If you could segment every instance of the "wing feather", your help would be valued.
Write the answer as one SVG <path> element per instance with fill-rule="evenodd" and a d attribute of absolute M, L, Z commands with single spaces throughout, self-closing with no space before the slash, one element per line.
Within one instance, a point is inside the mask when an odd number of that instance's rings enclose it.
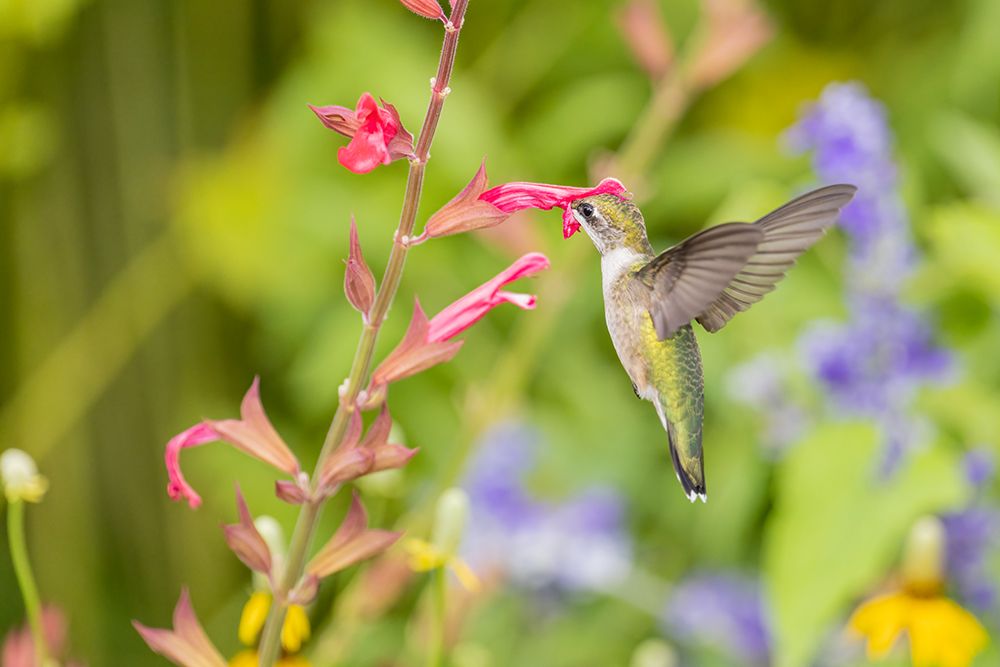
<path fill-rule="evenodd" d="M 734 315 L 747 309 L 770 292 L 802 253 L 820 239 L 837 218 L 841 209 L 850 201 L 856 191 L 856 186 L 842 184 L 824 187 L 802 195 L 758 220 L 750 226 L 761 231 L 762 237 L 754 253 L 747 260 L 744 267 L 735 274 L 729 284 L 724 287 L 717 299 L 695 318 L 709 331 L 714 332 L 722 328 Z"/>
<path fill-rule="evenodd" d="M 637 275 L 653 292 L 653 300 L 650 312 L 659 340 L 668 338 L 718 300 L 757 249 L 765 233 L 755 225 L 744 223 L 727 223 L 700 232 L 662 253 L 640 270 Z"/>

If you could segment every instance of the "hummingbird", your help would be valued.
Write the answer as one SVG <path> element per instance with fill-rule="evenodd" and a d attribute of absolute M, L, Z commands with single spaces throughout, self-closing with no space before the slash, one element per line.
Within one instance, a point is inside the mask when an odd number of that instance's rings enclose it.
<path fill-rule="evenodd" d="M 692 320 L 712 334 L 722 328 L 734 315 L 748 308 L 773 289 L 799 256 L 821 238 L 856 192 L 855 185 L 839 184 L 816 189 L 793 200 L 752 223 L 734 222 L 716 225 L 695 234 L 657 255 L 648 241 L 643 214 L 632 201 L 612 194 L 598 194 L 571 201 L 570 210 L 600 253 L 606 320 L 612 343 L 638 397 L 651 402 L 668 437 L 668 445 L 675 473 L 689 500 L 707 501 L 702 441 L 704 375 Z"/>

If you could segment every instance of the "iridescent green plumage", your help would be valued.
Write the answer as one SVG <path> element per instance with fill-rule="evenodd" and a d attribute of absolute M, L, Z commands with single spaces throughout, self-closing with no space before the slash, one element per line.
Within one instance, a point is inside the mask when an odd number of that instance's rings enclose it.
<path fill-rule="evenodd" d="M 735 314 L 749 307 L 772 289 L 799 255 L 821 237 L 856 191 L 852 185 L 837 185 L 817 190 L 796 199 L 754 223 L 726 223 L 706 230 L 655 256 L 648 241 L 642 214 L 631 201 L 607 194 L 573 201 L 572 212 L 601 254 L 606 319 L 612 342 L 638 396 L 652 402 L 668 435 L 671 457 L 679 480 L 690 500 L 706 498 L 702 451 L 703 381 L 700 354 L 691 321 L 696 320 L 710 331 L 717 331 Z"/>

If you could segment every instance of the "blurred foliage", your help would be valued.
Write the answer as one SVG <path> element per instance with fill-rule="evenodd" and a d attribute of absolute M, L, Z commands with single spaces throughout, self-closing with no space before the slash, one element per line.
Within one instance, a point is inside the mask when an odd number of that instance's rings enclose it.
<path fill-rule="evenodd" d="M 190 585 L 199 614 L 224 652 L 236 650 L 235 624 L 250 583 L 225 546 L 217 524 L 234 516 L 232 487 L 237 478 L 255 511 L 273 514 L 290 530 L 294 512 L 273 498 L 271 472 L 227 449 L 210 447 L 186 454 L 186 473 L 207 501 L 197 514 L 167 501 L 161 444 L 198 418 L 230 416 L 254 373 L 261 373 L 264 401 L 279 429 L 308 465 L 316 457 L 361 325 L 340 292 L 349 218 L 355 214 L 368 262 L 383 267 L 401 203 L 405 163 L 357 177 L 337 165 L 338 140 L 319 126 L 305 104 L 352 104 L 365 89 L 395 104 L 410 130 L 417 130 L 437 56 L 440 29 L 402 10 L 394 0 L 217 0 L 0 1 L 0 313 L 0 443 L 35 453 L 52 486 L 45 503 L 29 512 L 31 545 L 43 595 L 69 612 L 74 652 L 92 664 L 163 664 L 145 649 L 127 621 L 163 624 L 182 584 Z M 393 388 L 392 407 L 409 443 L 423 449 L 403 475 L 403 492 L 371 501 L 374 520 L 388 526 L 458 477 L 469 448 L 491 424 L 513 418 L 539 425 L 547 443 L 530 485 L 545 497 L 559 498 L 590 482 L 607 482 L 624 495 L 639 567 L 669 583 L 698 568 L 761 571 L 774 615 L 777 665 L 803 665 L 893 568 L 901 537 L 918 514 L 956 506 L 964 497 L 956 466 L 962 450 L 983 444 L 1000 454 L 1000 52 L 1000 3 L 992 0 L 766 1 L 776 38 L 735 75 L 696 100 L 649 171 L 650 196 L 643 206 L 653 246 L 664 247 L 707 224 L 766 211 L 812 181 L 806 160 L 788 156 L 780 138 L 801 107 L 833 80 L 861 79 L 888 108 L 914 231 L 925 257 L 908 294 L 931 313 L 962 363 L 959 378 L 921 397 L 921 409 L 938 427 L 938 438 L 888 485 L 866 477 L 874 439 L 866 425 L 821 424 L 785 458 L 772 462 L 760 446 L 756 416 L 723 392 L 727 370 L 765 350 L 791 356 L 802 327 L 815 317 L 842 317 L 842 240 L 832 235 L 806 256 L 774 294 L 715 336 L 700 335 L 707 379 L 705 441 L 712 502 L 690 506 L 676 489 L 660 426 L 649 406 L 635 399 L 605 331 L 598 263 L 583 237 L 562 243 L 558 214 L 523 215 L 488 233 L 435 241 L 414 250 L 378 350 L 383 354 L 400 338 L 415 294 L 431 314 L 530 248 L 549 253 L 554 267 L 528 287 L 541 296 L 535 313 L 498 309 L 470 331 L 456 361 Z M 450 95 L 428 167 L 421 220 L 456 194 L 486 154 L 492 183 L 521 180 L 584 184 L 590 163 L 618 147 L 649 100 L 650 86 L 615 29 L 616 0 L 472 0 Z M 655 613 L 611 596 L 587 595 L 558 605 L 507 588 L 471 613 L 464 633 L 470 667 L 485 654 L 491 665 L 626 665 L 636 645 L 660 632 Z M 418 595 L 411 589 L 388 618 L 363 630 L 349 664 L 377 665 L 413 639 L 407 616 Z M 0 629 L 19 623 L 23 614 L 0 536 Z M 690 40 L 699 13 L 697 0 L 659 3 L 679 46 Z M 727 665 L 726 658 L 698 650 L 684 656 L 696 665 Z M 320 618 L 347 580 L 320 599 Z M 815 401 L 818 388 L 802 386 L 802 401 Z M 326 532 L 343 511 L 327 511 Z"/>

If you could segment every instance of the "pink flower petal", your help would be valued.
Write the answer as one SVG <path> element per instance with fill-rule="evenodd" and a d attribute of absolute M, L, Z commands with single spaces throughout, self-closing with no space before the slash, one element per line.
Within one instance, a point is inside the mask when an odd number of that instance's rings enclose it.
<path fill-rule="evenodd" d="M 226 662 L 205 633 L 197 618 L 191 605 L 187 589 L 182 589 L 180 598 L 175 608 L 173 619 L 173 629 L 164 629 L 150 628 L 134 620 L 133 625 L 152 650 L 178 665 L 182 667 L 226 667 Z"/>
<path fill-rule="evenodd" d="M 549 210 L 555 207 L 563 208 L 564 237 L 569 238 L 579 229 L 579 225 L 572 216 L 569 206 L 574 200 L 601 194 L 611 194 L 624 198 L 630 196 L 621 182 L 613 178 L 606 178 L 593 188 L 562 186 L 525 182 L 513 182 L 494 187 L 482 194 L 479 199 L 489 202 L 502 211 L 511 213 L 528 208 L 537 208 L 543 210 Z"/>
<path fill-rule="evenodd" d="M 207 422 L 221 437 L 245 453 L 257 458 L 290 475 L 294 476 L 301 470 L 297 459 L 274 428 L 267 416 L 261 402 L 259 388 L 260 377 L 256 377 L 241 403 L 241 420 L 220 420 Z"/>
<path fill-rule="evenodd" d="M 272 559 L 268 545 L 257 529 L 241 491 L 237 486 L 237 504 L 239 516 L 239 523 L 226 525 L 223 527 L 227 544 L 240 560 L 250 569 L 269 576 L 271 571 Z"/>
<path fill-rule="evenodd" d="M 425 226 L 423 237 L 440 237 L 494 226 L 506 220 L 509 215 L 492 204 L 480 199 L 487 186 L 487 177 L 484 158 L 479 169 L 466 187 L 448 203 L 432 215 Z"/>
<path fill-rule="evenodd" d="M 403 5 L 412 12 L 429 19 L 437 19 L 444 22 L 448 20 L 436 0 L 399 0 Z"/>
<path fill-rule="evenodd" d="M 402 534 L 388 531 L 367 529 L 367 515 L 356 492 L 345 518 L 341 525 L 324 547 L 315 555 L 306 568 L 308 573 L 319 578 L 325 577 L 360 561 L 369 558 L 386 549 L 398 540 Z"/>
<path fill-rule="evenodd" d="M 167 443 L 165 454 L 165 461 L 169 479 L 167 490 L 169 497 L 174 500 L 185 498 L 192 509 L 198 508 L 202 501 L 198 493 L 188 484 L 181 471 L 180 464 L 180 452 L 184 449 L 197 446 L 220 439 L 220 435 L 207 423 L 199 423 L 175 436 Z"/>
<path fill-rule="evenodd" d="M 348 145 L 338 150 L 338 161 L 354 173 L 366 173 L 381 165 L 413 154 L 413 136 L 403 128 L 397 110 L 390 104 L 383 101 L 381 109 L 371 94 L 366 92 L 361 95 L 354 111 L 338 105 L 318 106 L 309 106 L 325 126 L 351 139 Z"/>
<path fill-rule="evenodd" d="M 428 331 L 428 340 L 432 342 L 441 342 L 449 340 L 467 329 L 484 316 L 487 312 L 501 303 L 508 302 L 527 308 L 534 307 L 534 298 L 522 294 L 512 299 L 510 293 L 501 292 L 500 287 L 524 277 L 533 275 L 549 267 L 549 259 L 541 253 L 529 253 L 516 260 L 513 264 L 495 277 L 445 308 L 430 321 Z"/>

